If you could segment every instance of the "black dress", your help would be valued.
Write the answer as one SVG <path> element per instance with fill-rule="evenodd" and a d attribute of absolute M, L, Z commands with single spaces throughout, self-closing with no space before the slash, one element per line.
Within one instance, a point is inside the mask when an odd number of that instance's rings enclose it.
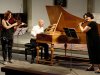
<path fill-rule="evenodd" d="M 6 29 L 3 27 L 2 26 L 1 35 L 1 39 L 2 51 L 3 55 L 2 53 L 3 56 L 3 60 L 6 61 L 7 60 L 7 56 L 8 56 L 8 60 L 11 60 L 12 58 L 12 50 L 13 42 L 13 38 L 14 28 Z M 8 22 L 7 25 L 9 25 Z"/>
<path fill-rule="evenodd" d="M 90 63 L 93 64 L 100 64 L 100 40 L 98 30 L 97 23 L 94 21 L 91 22 L 87 25 L 92 28 L 86 33 L 87 45 L 89 55 Z"/>

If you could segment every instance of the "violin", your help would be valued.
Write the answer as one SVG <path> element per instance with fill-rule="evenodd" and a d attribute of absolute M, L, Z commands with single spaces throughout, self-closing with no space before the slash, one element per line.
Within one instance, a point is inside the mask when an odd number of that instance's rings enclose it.
<path fill-rule="evenodd" d="M 82 25 L 88 21 L 86 20 L 83 22 L 82 22 L 81 26 Z"/>
<path fill-rule="evenodd" d="M 86 20 L 80 23 L 82 24 L 80 25 L 83 25 L 87 22 L 89 21 Z M 75 27 L 78 27 L 80 24 L 79 24 Z"/>

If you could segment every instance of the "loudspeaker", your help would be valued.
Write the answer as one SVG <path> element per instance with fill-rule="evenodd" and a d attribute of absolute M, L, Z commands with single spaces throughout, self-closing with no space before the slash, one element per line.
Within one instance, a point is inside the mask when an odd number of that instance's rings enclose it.
<path fill-rule="evenodd" d="M 59 5 L 63 7 L 66 7 L 67 5 L 67 0 L 54 0 L 54 5 Z"/>

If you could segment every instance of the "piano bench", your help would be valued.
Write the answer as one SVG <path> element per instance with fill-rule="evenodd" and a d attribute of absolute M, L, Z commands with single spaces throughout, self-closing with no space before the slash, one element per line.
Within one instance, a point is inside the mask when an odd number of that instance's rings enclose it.
<path fill-rule="evenodd" d="M 30 54 L 31 54 L 31 61 L 34 59 L 34 50 L 37 48 L 32 47 L 31 43 L 27 43 L 23 46 L 25 46 L 25 60 L 27 60 L 27 55 Z M 43 47 L 39 46 L 39 47 L 41 50 L 41 60 L 43 56 Z M 33 62 L 31 62 L 31 63 L 32 63 Z"/>

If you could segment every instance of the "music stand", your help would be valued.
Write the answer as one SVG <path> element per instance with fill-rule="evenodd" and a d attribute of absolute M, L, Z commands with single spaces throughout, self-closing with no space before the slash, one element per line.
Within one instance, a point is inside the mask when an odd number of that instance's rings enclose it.
<path fill-rule="evenodd" d="M 79 37 L 78 37 L 74 28 L 63 28 L 65 33 L 66 33 L 66 35 L 68 39 L 68 41 L 73 41 L 71 40 L 79 39 Z"/>
<path fill-rule="evenodd" d="M 72 50 L 72 43 L 74 43 L 75 42 L 75 40 L 78 40 L 79 38 L 78 35 L 76 34 L 76 32 L 74 28 L 63 28 L 66 35 L 67 36 L 68 40 L 71 43 L 71 47 L 70 50 Z M 70 64 L 70 71 L 72 71 L 72 58 L 70 59 L 71 64 Z M 73 71 L 75 73 L 75 75 L 79 75 L 75 71 Z M 71 51 L 71 57 L 72 57 L 72 51 Z"/>

